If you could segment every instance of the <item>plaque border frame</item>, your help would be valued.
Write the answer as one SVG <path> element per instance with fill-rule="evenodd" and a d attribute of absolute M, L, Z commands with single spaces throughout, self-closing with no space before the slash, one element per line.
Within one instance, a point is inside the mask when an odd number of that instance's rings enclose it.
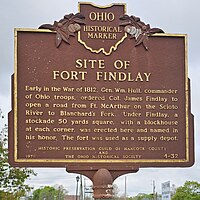
<path fill-rule="evenodd" d="M 185 125 L 186 131 L 185 138 L 186 136 L 186 147 L 185 152 L 186 156 L 185 159 L 128 159 L 130 160 L 122 159 L 100 159 L 102 160 L 94 159 L 68 159 L 70 160 L 62 159 L 18 159 L 18 130 L 17 123 L 18 125 L 17 110 L 17 102 L 18 104 L 17 96 L 18 98 L 17 89 L 17 79 L 18 81 L 17 72 L 17 33 L 20 32 L 31 32 L 46 33 L 50 33 L 54 34 L 56 33 L 49 30 L 41 29 L 18 28 L 15 28 L 14 33 L 14 87 L 13 109 L 14 111 L 14 162 L 17 163 L 45 163 L 43 162 L 50 163 L 85 163 L 130 163 L 134 164 L 143 163 L 170 163 L 168 164 L 175 163 L 186 163 L 190 161 L 189 154 L 190 156 L 190 150 L 189 145 L 190 141 L 189 132 L 190 127 L 189 126 L 189 119 L 190 121 L 189 114 L 190 116 L 189 110 L 190 112 L 189 105 L 189 94 L 188 67 L 188 38 L 187 34 L 176 34 L 166 33 L 162 34 L 158 33 L 151 36 L 149 37 L 183 37 L 184 39 L 185 51 L 185 95 L 186 105 L 185 109 L 186 117 L 186 121 Z"/>

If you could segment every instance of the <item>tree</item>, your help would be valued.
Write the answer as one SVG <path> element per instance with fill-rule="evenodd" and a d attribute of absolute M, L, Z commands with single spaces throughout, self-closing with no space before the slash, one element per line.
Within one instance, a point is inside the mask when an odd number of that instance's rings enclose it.
<path fill-rule="evenodd" d="M 200 198 L 200 183 L 193 181 L 186 181 L 184 185 L 184 186 L 179 187 L 176 191 L 175 195 L 173 196 L 172 200 L 199 200 Z"/>
<path fill-rule="evenodd" d="M 48 200 L 64 200 L 65 196 L 67 193 L 67 192 L 64 188 L 63 186 L 59 186 L 57 189 L 53 187 L 49 186 L 47 186 L 34 190 L 32 200 L 45 200 L 43 199 Z"/>
<path fill-rule="evenodd" d="M 128 197 L 128 200 L 148 200 L 161 199 L 162 195 L 156 194 L 158 193 L 154 194 L 152 193 L 150 194 L 146 194 L 142 193 L 140 194 L 136 195 L 138 196 Z"/>
<path fill-rule="evenodd" d="M 153 194 L 139 194 L 141 195 L 137 195 L 136 198 L 138 200 L 145 200 L 143 199 L 148 200 L 153 200 L 154 198 Z"/>
<path fill-rule="evenodd" d="M 16 199 L 22 196 L 27 192 L 30 191 L 31 187 L 25 184 L 26 179 L 27 179 L 32 175 L 36 175 L 33 170 L 27 169 L 26 168 L 12 167 L 8 162 L 8 151 L 7 146 L 8 142 L 7 135 L 8 126 L 5 124 L 1 130 L 0 137 L 0 199 L 7 200 L 11 199 L 12 200 Z M 0 108 L 0 115 L 2 119 L 2 113 Z"/>

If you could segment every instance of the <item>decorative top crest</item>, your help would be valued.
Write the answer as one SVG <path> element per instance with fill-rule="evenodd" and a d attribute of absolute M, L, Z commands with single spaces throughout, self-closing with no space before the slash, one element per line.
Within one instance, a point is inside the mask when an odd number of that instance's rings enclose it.
<path fill-rule="evenodd" d="M 75 15 L 71 13 L 71 14 L 63 16 L 65 17 L 59 21 L 55 21 L 53 25 L 49 24 L 45 24 L 40 26 L 39 29 L 48 29 L 56 32 L 56 46 L 59 47 L 62 41 L 67 42 L 65 43 L 70 44 L 70 39 L 69 41 L 70 36 L 75 36 L 75 33 L 81 30 L 81 25 L 85 25 L 85 16 L 80 13 L 75 14 Z M 135 37 L 136 44 L 135 42 L 135 46 L 142 44 L 147 51 L 149 48 L 148 39 L 149 41 L 148 37 L 156 33 L 164 33 L 163 29 L 157 28 L 151 28 L 149 24 L 145 24 L 144 22 L 140 21 L 139 17 L 124 15 L 119 18 L 121 21 L 118 26 L 124 26 L 124 31 L 129 34 L 131 39 Z"/>

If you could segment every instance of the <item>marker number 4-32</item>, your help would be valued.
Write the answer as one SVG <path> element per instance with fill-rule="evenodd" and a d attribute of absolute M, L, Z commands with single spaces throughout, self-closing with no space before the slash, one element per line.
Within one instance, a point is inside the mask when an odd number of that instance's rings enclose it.
<path fill-rule="evenodd" d="M 171 159 L 175 159 L 179 157 L 179 155 L 177 154 L 172 154 L 174 153 L 170 154 L 164 154 L 164 158 L 169 159 L 167 158 Z"/>

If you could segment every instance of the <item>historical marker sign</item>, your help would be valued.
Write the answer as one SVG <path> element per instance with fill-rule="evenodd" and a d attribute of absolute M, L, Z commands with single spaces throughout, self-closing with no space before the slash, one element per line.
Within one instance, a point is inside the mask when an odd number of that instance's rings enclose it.
<path fill-rule="evenodd" d="M 13 81 L 13 109 L 9 116 L 9 136 L 10 162 L 15 166 L 63 166 L 67 163 L 128 163 L 142 167 L 167 166 L 190 166 L 194 163 L 193 146 L 193 118 L 190 108 L 190 88 L 187 67 L 187 36 L 178 34 L 163 34 L 161 29 L 151 28 L 136 17 L 125 15 L 125 4 L 115 4 L 104 7 L 86 3 L 79 3 L 80 13 L 67 15 L 61 20 L 52 25 L 46 24 L 37 30 L 29 29 L 15 29 L 15 71 Z"/>

